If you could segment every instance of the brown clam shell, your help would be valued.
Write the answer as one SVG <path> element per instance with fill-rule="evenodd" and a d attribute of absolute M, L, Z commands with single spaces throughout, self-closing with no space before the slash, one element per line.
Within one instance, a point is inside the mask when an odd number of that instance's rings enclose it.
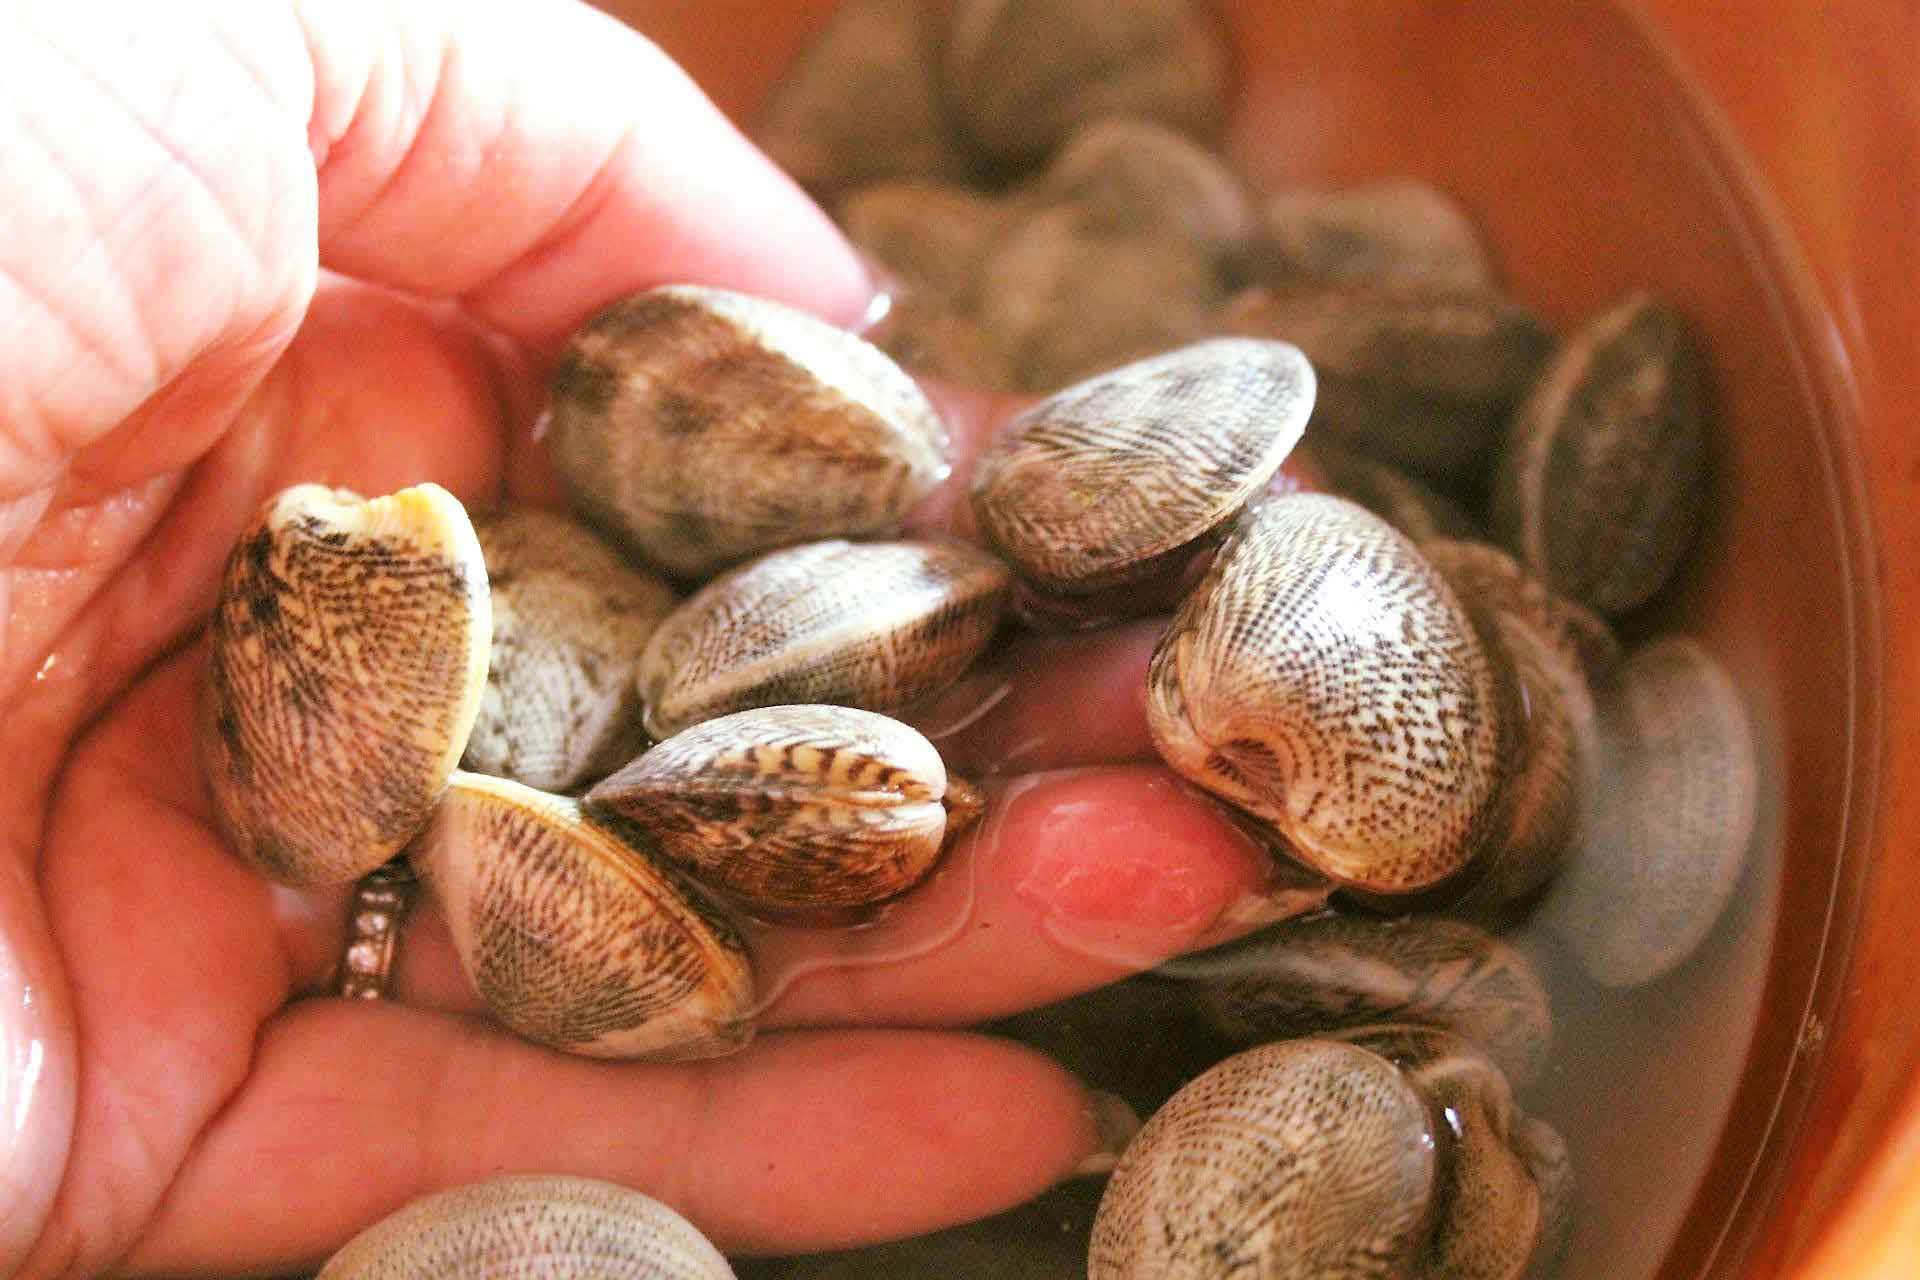
<path fill-rule="evenodd" d="M 1269 196 L 1263 211 L 1270 270 L 1282 283 L 1289 278 L 1318 283 L 1377 281 L 1419 284 L 1447 291 L 1492 291 L 1496 282 L 1488 248 L 1466 212 L 1446 193 L 1417 179 L 1394 177 L 1337 190 L 1296 189 Z"/>

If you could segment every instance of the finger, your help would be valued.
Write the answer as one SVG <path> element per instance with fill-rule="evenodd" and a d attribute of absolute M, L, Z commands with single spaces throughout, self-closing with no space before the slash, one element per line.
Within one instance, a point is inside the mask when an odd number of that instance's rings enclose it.
<path fill-rule="evenodd" d="M 588 313 L 614 297 L 663 283 L 694 280 L 793 302 L 838 323 L 852 323 L 868 306 L 872 286 L 852 250 L 811 201 L 738 133 L 666 55 L 631 29 L 572 0 L 511 5 L 361 4 L 302 7 L 315 84 L 311 134 L 319 166 L 321 261 L 342 271 L 427 295 L 462 298 L 479 318 L 539 350 L 551 349 Z"/>
<path fill-rule="evenodd" d="M 1058 1181 L 1100 1148 L 1091 1100 L 1068 1074 L 1038 1055 L 1008 1043 L 957 1033 L 895 1032 L 792 1033 L 768 1037 L 734 1057 L 686 1065 L 609 1064 L 544 1052 L 469 1020 L 392 1006 L 319 1001 L 296 1006 L 266 1029 L 246 1088 L 206 1134 L 124 1268 L 131 1273 L 269 1272 L 310 1268 L 351 1234 L 419 1194 L 507 1172 L 556 1172 L 603 1178 L 641 1189 L 675 1206 L 727 1251 L 792 1251 L 835 1247 L 924 1231 L 1006 1208 Z"/>

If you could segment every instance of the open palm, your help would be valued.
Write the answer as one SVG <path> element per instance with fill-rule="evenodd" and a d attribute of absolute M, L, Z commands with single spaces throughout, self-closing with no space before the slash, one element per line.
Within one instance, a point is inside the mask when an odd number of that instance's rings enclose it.
<path fill-rule="evenodd" d="M 544 366 L 572 326 L 614 296 L 677 279 L 777 296 L 849 324 L 867 304 L 867 279 L 842 240 L 646 42 L 571 2 L 501 6 L 203 3 L 134 9 L 26 0 L 0 16 L 0 609 L 0 1273 L 241 1272 L 307 1265 L 413 1194 L 510 1169 L 576 1172 L 623 1180 L 677 1204 L 726 1248 L 793 1249 L 881 1238 L 992 1212 L 1066 1176 L 1100 1144 L 1089 1098 L 1070 1075 L 1018 1047 L 947 1029 L 1059 997 L 1244 926 L 1261 913 L 1262 859 L 1208 807 L 1148 766 L 1137 692 L 1151 625 L 1088 640 L 1024 642 L 1016 691 L 942 744 L 961 768 L 1021 767 L 937 881 L 877 926 L 853 933 L 766 932 L 758 959 L 776 993 L 751 1050 L 713 1063 L 660 1066 L 574 1060 L 513 1039 L 476 1010 L 431 909 L 410 924 L 393 1002 L 361 1005 L 324 996 L 342 938 L 346 889 L 298 893 L 266 884 L 228 853 L 211 826 L 190 736 L 203 621 L 227 547 L 265 494 L 304 479 L 378 493 L 431 477 L 472 503 L 558 498 L 531 437 Z"/>

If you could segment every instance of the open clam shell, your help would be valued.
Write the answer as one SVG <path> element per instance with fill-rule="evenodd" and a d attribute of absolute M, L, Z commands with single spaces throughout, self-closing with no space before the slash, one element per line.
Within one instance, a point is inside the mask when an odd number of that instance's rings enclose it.
<path fill-rule="evenodd" d="M 465 972 L 494 1015 L 519 1034 L 547 1045 L 588 1056 L 665 1060 L 713 1056 L 742 1048 L 751 1037 L 754 984 L 745 942 L 736 928 L 691 885 L 649 851 L 645 834 L 613 816 L 585 812 L 578 801 L 484 775 L 457 773 L 409 857 L 439 901 Z"/>
<path fill-rule="evenodd" d="M 504 1176 L 419 1198 L 356 1236 L 327 1262 L 317 1280 L 572 1280 L 620 1277 L 630 1280 L 732 1280 L 735 1274 L 721 1253 L 685 1218 L 653 1197 L 608 1182 L 555 1175 Z"/>
<path fill-rule="evenodd" d="M 951 834 L 978 815 L 978 801 L 963 783 L 950 792 L 947 772 L 934 745 L 909 726 L 882 715 L 846 707 L 801 705 L 759 708 L 702 722 L 660 743 L 586 794 L 588 809 L 613 812 L 644 828 L 664 852 L 700 879 L 760 915 L 803 916 L 869 906 L 902 893 L 929 872 Z"/>
<path fill-rule="evenodd" d="M 1502 678 L 1454 591 L 1414 546 L 1382 519 L 1341 498 L 1303 494 L 1271 499 L 1250 510 L 1155 650 L 1148 674 L 1148 724 L 1157 748 L 1175 771 L 1275 827 L 1297 856 L 1343 884 L 1375 894 L 1409 893 L 1437 887 L 1467 867 L 1491 830 L 1505 776 Z"/>
<path fill-rule="evenodd" d="M 631 297 L 604 310 L 573 336 L 553 381 L 546 442 L 553 461 L 581 510 L 649 563 L 686 578 L 701 577 L 766 550 L 814 539 L 887 532 L 950 471 L 949 442 L 943 423 L 911 377 L 876 347 L 807 313 L 764 299 L 711 288 L 668 286 Z"/>
<path fill-rule="evenodd" d="M 347 491 L 306 483 L 283 491 L 265 503 L 228 560 L 212 622 L 195 738 L 217 821 L 235 850 L 282 884 L 305 885 L 351 881 L 393 857 L 424 824 L 463 751 L 479 708 L 491 633 L 490 601 L 481 548 L 459 501 L 430 483 L 367 501 Z"/>

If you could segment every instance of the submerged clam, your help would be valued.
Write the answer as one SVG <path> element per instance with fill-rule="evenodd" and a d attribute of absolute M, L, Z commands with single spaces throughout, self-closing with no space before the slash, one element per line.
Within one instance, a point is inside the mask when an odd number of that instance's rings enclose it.
<path fill-rule="evenodd" d="M 587 1056 L 674 1059 L 713 1056 L 742 1048 L 752 1035 L 753 978 L 744 941 L 736 928 L 691 885 L 650 852 L 646 835 L 616 817 L 584 811 L 579 802 L 492 777 L 457 772 L 409 857 L 439 901 L 464 970 L 493 1014 L 521 1036 Z"/>
<path fill-rule="evenodd" d="M 1378 517 L 1338 497 L 1302 494 L 1268 500 L 1249 512 L 1155 650 L 1148 673 L 1148 725 L 1160 754 L 1177 772 L 1277 828 L 1294 854 L 1343 884 L 1379 895 L 1435 888 L 1468 867 L 1492 828 L 1505 778 L 1502 678 L 1454 591 L 1409 541 Z"/>
<path fill-rule="evenodd" d="M 555 1175 L 503 1176 L 458 1187 L 418 1199 L 357 1235 L 328 1261 L 317 1280 L 574 1280 L 732 1280 L 734 1273 L 721 1253 L 685 1218 L 653 1197 L 608 1182 Z"/>
<path fill-rule="evenodd" d="M 303 483 L 270 498 L 243 534 L 228 561 L 212 622 L 195 738 L 217 821 L 233 847 L 272 878 L 294 885 L 347 882 L 393 857 L 423 825 L 461 755 L 481 701 L 492 623 L 482 551 L 461 503 L 437 485 L 425 484 L 372 500 L 320 485 Z"/>
<path fill-rule="evenodd" d="M 1458 291 L 1491 290 L 1496 284 L 1488 250 L 1468 215 L 1450 196 L 1427 184 L 1410 178 L 1389 178 L 1340 190 L 1295 189 L 1270 197 L 1263 212 L 1274 275 L 1323 283 L 1342 281 L 1399 281 Z"/>
<path fill-rule="evenodd" d="M 643 828 L 667 855 L 756 914 L 806 916 L 868 906 L 904 892 L 929 871 L 949 839 L 978 815 L 980 802 L 970 786 L 948 775 L 935 747 L 914 729 L 886 716 L 846 707 L 801 705 L 760 708 L 705 721 L 662 742 L 587 793 L 588 810 L 613 812 Z"/>
<path fill-rule="evenodd" d="M 900 710 L 945 688 L 975 660 L 999 624 L 1011 582 L 1007 568 L 993 556 L 956 539 L 864 543 L 829 540 L 772 552 L 709 583 L 661 623 L 641 658 L 638 678 L 648 733 L 660 740 L 704 720 L 748 708 L 800 703 L 833 703 L 884 712 Z"/>
<path fill-rule="evenodd" d="M 611 305 L 573 335 L 553 381 L 546 443 L 554 463 L 582 511 L 647 561 L 681 577 L 697 578 L 775 547 L 821 538 L 887 532 L 949 472 L 949 440 L 939 416 L 909 375 L 873 345 L 804 312 L 761 298 L 710 288 L 669 285 Z"/>
<path fill-rule="evenodd" d="M 983 535 L 1034 590 L 1047 595 L 1082 597 L 1142 581 L 1163 571 L 1233 519 L 1268 483 L 1298 440 L 1314 403 L 1315 374 L 1297 349 L 1285 343 L 1214 339 L 1132 364 L 1058 392 L 1015 418 L 977 460 L 971 498 Z"/>

